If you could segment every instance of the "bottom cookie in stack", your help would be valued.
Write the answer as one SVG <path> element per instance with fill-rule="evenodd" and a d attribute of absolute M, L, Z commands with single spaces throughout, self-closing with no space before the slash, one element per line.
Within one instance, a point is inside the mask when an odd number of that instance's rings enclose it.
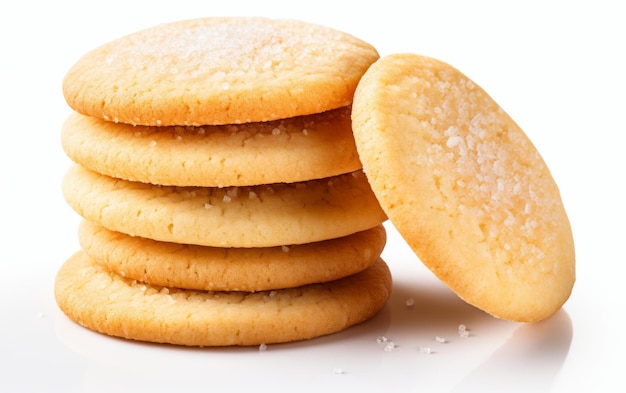
<path fill-rule="evenodd" d="M 340 331 L 372 317 L 388 299 L 391 283 L 388 267 L 380 258 L 371 266 L 362 272 L 331 282 L 278 290 L 254 292 L 230 291 L 226 292 L 187 290 L 153 285 L 126 278 L 111 272 L 80 251 L 72 256 L 58 271 L 55 290 L 58 305 L 71 319 L 88 328 L 106 334 L 136 340 L 192 346 L 260 345 L 308 339 Z"/>

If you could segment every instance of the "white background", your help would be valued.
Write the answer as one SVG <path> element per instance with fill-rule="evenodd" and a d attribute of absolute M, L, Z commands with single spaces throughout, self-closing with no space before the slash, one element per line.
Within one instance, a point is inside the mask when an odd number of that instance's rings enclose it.
<path fill-rule="evenodd" d="M 622 367 L 626 346 L 626 328 L 622 321 L 626 307 L 623 288 L 624 254 L 624 142 L 626 101 L 625 16 L 618 1 L 431 1 L 358 1 L 206 1 L 138 2 L 128 1 L 14 1 L 0 4 L 0 206 L 1 210 L 0 331 L 0 392 L 221 391 L 344 391 L 348 389 L 399 391 L 541 391 L 626 391 Z M 375 45 L 382 56 L 398 52 L 411 52 L 436 57 L 453 65 L 477 82 L 521 125 L 542 154 L 559 185 L 573 227 L 577 254 L 577 282 L 570 300 L 552 319 L 528 326 L 496 320 L 460 301 L 431 275 L 388 224 L 390 238 L 384 256 L 391 267 L 396 286 L 389 303 L 375 319 L 339 334 L 305 342 L 272 346 L 262 353 L 256 348 L 192 349 L 136 343 L 101 336 L 71 323 L 56 307 L 52 291 L 56 269 L 78 248 L 76 230 L 78 219 L 61 198 L 60 181 L 69 164 L 59 143 L 60 125 L 70 112 L 61 95 L 61 81 L 68 68 L 87 50 L 122 35 L 163 22 L 211 15 L 254 15 L 300 19 L 342 29 Z M 398 346 L 388 353 L 375 341 L 384 334 Z M 461 322 L 471 329 L 471 337 L 461 340 L 455 330 Z M 433 340 L 437 334 L 450 341 L 441 345 Z M 404 305 L 410 297 L 417 303 L 411 310 Z M 420 353 L 420 347 L 431 347 L 432 354 Z"/>

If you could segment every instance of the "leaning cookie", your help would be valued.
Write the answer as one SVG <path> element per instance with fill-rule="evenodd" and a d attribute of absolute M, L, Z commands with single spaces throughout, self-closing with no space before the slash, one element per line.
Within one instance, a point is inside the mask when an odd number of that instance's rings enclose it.
<path fill-rule="evenodd" d="M 134 126 L 106 121 L 73 113 L 64 123 L 62 131 L 62 146 L 69 157 L 82 166 L 103 174 L 128 180 L 163 185 L 216 187 L 229 186 L 241 186 L 278 183 L 290 183 L 333 176 L 361 169 L 351 129 L 350 106 L 322 113 L 268 122 L 218 126 L 186 127 L 181 126 L 163 127 Z"/>
<path fill-rule="evenodd" d="M 63 81 L 63 93 L 70 107 L 82 114 L 110 121 L 149 126 L 227 124 L 267 121 L 317 113 L 349 105 L 360 76 L 380 56 L 371 45 L 349 34 L 326 27 L 300 21 L 249 17 L 209 17 L 162 24 L 125 36 L 103 45 L 84 55 L 68 72 Z"/>
<path fill-rule="evenodd" d="M 497 317 L 518 321 L 537 321 L 547 318 L 559 309 L 569 297 L 575 280 L 575 255 L 572 231 L 555 181 L 537 150 L 519 126 L 475 83 L 453 67 L 438 60 L 411 54 L 398 54 L 382 58 L 369 69 L 360 82 L 355 95 L 352 116 L 357 149 L 373 190 L 389 218 L 424 264 L 463 299 Z"/>
<path fill-rule="evenodd" d="M 296 288 L 252 293 L 242 292 L 214 292 L 185 290 L 149 285 L 108 272 L 82 252 L 77 252 L 58 271 L 55 283 L 55 297 L 60 308 L 70 319 L 92 330 L 109 335 L 135 340 L 191 346 L 241 346 L 288 342 L 309 339 L 337 332 L 371 318 L 383 307 L 391 293 L 391 277 L 387 265 L 380 259 L 369 268 L 358 274 L 324 284 L 314 284 Z"/>
<path fill-rule="evenodd" d="M 66 174 L 62 186 L 63 195 L 70 206 L 85 219 L 96 222 L 111 230 L 161 241 L 217 247 L 268 247 L 308 243 L 345 236 L 380 225 L 387 219 L 363 174 L 359 171 L 334 177 L 297 183 L 225 188 L 168 187 L 116 179 L 73 165 Z"/>
<path fill-rule="evenodd" d="M 161 242 L 110 231 L 92 222 L 82 221 L 79 231 L 80 246 L 92 259 L 111 271 L 124 277 L 156 285 L 186 289 L 222 291 L 257 291 L 290 288 L 304 285 L 331 281 L 363 271 L 378 259 L 386 242 L 386 233 L 382 225 L 341 238 L 301 245 L 260 248 L 217 248 Z"/>

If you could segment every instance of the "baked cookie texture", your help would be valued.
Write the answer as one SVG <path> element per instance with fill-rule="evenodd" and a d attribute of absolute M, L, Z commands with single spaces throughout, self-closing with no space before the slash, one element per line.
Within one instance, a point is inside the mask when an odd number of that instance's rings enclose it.
<path fill-rule="evenodd" d="M 297 182 L 329 177 L 360 170 L 362 166 L 358 158 L 351 127 L 350 106 L 317 114 L 265 122 L 234 125 L 150 127 L 116 123 L 74 113 L 64 123 L 61 136 L 62 146 L 69 157 L 81 166 L 109 176 L 134 181 L 163 185 L 215 187 Z"/>
<path fill-rule="evenodd" d="M 258 248 L 234 248 L 208 247 L 157 241 L 108 230 L 98 224 L 84 220 L 80 225 L 79 240 L 81 247 L 88 256 L 111 272 L 126 278 L 168 287 L 215 291 L 246 291 L 251 292 L 282 289 L 317 283 L 328 282 L 360 272 L 372 265 L 381 256 L 386 240 L 386 231 L 380 226 L 339 238 L 299 245 Z"/>
<path fill-rule="evenodd" d="M 556 184 L 540 154 L 522 130 L 484 90 L 455 68 L 438 60 L 413 54 L 395 54 L 381 58 L 362 77 L 355 94 L 352 114 L 354 136 L 365 173 L 384 211 L 424 264 L 465 301 L 497 317 L 517 321 L 530 322 L 545 319 L 558 310 L 569 297 L 575 281 L 575 255 L 572 231 Z"/>
<path fill-rule="evenodd" d="M 74 110 L 85 115 L 115 122 L 150 126 L 235 124 L 266 121 L 317 113 L 349 105 L 360 76 L 379 56 L 375 48 L 363 41 L 346 33 L 322 26 L 297 21 L 250 17 L 209 17 L 163 24 L 134 33 L 103 45 L 84 55 L 68 72 L 63 82 L 63 92 L 67 102 Z"/>
<path fill-rule="evenodd" d="M 326 179 L 314 180 L 302 183 L 263 185 L 252 187 L 203 188 L 197 187 L 168 187 L 136 182 L 131 182 L 102 175 L 75 165 L 69 169 L 63 180 L 62 189 L 67 202 L 83 218 L 94 221 L 111 230 L 161 241 L 217 247 L 267 247 L 315 242 L 343 236 L 375 227 L 385 221 L 386 217 L 362 172 L 358 171 Z"/>
<path fill-rule="evenodd" d="M 79 229 L 80 250 L 62 265 L 55 280 L 55 298 L 62 311 L 74 321 L 97 332 L 137 340 L 193 346 L 256 345 L 303 340 L 337 332 L 373 317 L 384 305 L 391 293 L 391 277 L 387 265 L 380 257 L 387 238 L 382 224 L 387 218 L 363 173 L 352 133 L 351 102 L 359 78 L 379 56 L 372 46 L 343 32 L 303 22 L 254 18 L 201 18 L 156 26 L 115 40 L 88 53 L 69 70 L 63 82 L 63 94 L 73 111 L 61 129 L 61 145 L 74 164 L 63 177 L 62 192 L 69 205 L 84 219 Z"/>
<path fill-rule="evenodd" d="M 191 346 L 219 346 L 273 344 L 313 338 L 343 330 L 370 318 L 382 308 L 390 295 L 391 277 L 387 265 L 380 259 L 363 272 L 324 284 L 312 284 L 296 288 L 256 292 L 220 292 L 187 290 L 157 286 L 129 279 L 110 272 L 79 251 L 68 259 L 57 274 L 55 294 L 58 305 L 72 320 L 92 330 L 109 335 L 135 340 Z"/>

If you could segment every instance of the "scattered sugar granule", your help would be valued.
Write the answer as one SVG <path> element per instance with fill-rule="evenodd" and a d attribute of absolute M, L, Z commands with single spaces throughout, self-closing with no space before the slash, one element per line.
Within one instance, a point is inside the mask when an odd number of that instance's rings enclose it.
<path fill-rule="evenodd" d="M 284 245 L 282 246 L 281 247 L 282 251 L 285 252 L 289 252 L 290 250 L 290 248 L 288 246 Z"/>
<path fill-rule="evenodd" d="M 334 374 L 338 375 L 343 374 L 345 373 L 343 369 L 341 368 L 333 368 L 333 374 Z"/>
<path fill-rule="evenodd" d="M 155 147 L 157 144 L 158 143 L 154 140 L 151 140 L 150 145 L 150 147 Z"/>
<path fill-rule="evenodd" d="M 460 337 L 463 338 L 468 338 L 470 334 L 469 335 L 469 331 L 467 328 L 464 324 L 460 324 L 458 328 L 458 332 Z"/>
<path fill-rule="evenodd" d="M 278 128 L 273 128 L 272 131 L 272 135 L 279 135 L 281 132 L 282 131 Z"/>
<path fill-rule="evenodd" d="M 205 209 L 211 209 L 213 206 L 209 203 L 205 203 L 204 206 Z"/>
<path fill-rule="evenodd" d="M 230 196 L 226 195 L 224 195 L 223 198 L 223 202 L 228 203 L 232 201 L 232 198 Z"/>
<path fill-rule="evenodd" d="M 383 349 L 387 352 L 393 351 L 396 347 L 395 343 L 394 342 L 389 340 L 388 337 L 384 336 L 378 336 L 376 340 L 378 344 L 384 345 Z"/>
<path fill-rule="evenodd" d="M 414 299 L 412 298 L 410 298 L 406 300 L 405 305 L 407 308 L 411 308 L 414 307 L 415 303 Z"/>
<path fill-rule="evenodd" d="M 250 191 L 248 194 L 248 198 L 251 199 L 256 199 L 258 198 L 258 194 L 253 191 Z"/>
<path fill-rule="evenodd" d="M 183 139 L 181 135 L 177 135 L 175 139 L 177 140 L 175 141 L 181 141 Z"/>
<path fill-rule="evenodd" d="M 271 297 L 275 297 L 277 294 L 278 293 L 274 290 L 270 291 L 268 296 Z"/>
<path fill-rule="evenodd" d="M 426 346 L 420 346 L 419 349 L 420 353 L 427 354 L 431 354 L 433 353 L 431 348 Z"/>
<path fill-rule="evenodd" d="M 259 345 L 259 351 L 262 352 L 266 351 L 267 349 L 267 345 L 264 343 L 263 343 Z"/>
<path fill-rule="evenodd" d="M 441 343 L 447 343 L 447 341 L 444 337 L 438 336 L 436 336 L 435 339 L 436 342 Z"/>

